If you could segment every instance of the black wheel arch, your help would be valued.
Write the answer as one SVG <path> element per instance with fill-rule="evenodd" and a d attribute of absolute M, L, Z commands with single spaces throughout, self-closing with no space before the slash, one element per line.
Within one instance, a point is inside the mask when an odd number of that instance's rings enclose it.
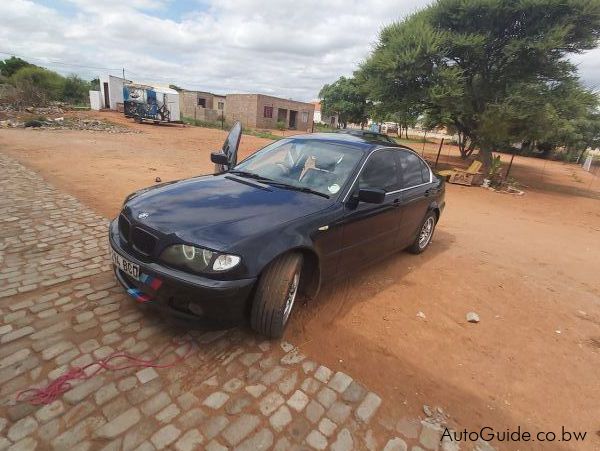
<path fill-rule="evenodd" d="M 299 289 L 300 293 L 309 298 L 315 298 L 320 290 L 321 282 L 321 270 L 319 257 L 315 250 L 306 246 L 297 246 L 285 250 L 273 256 L 270 261 L 263 266 L 258 277 L 261 277 L 267 267 L 275 260 L 288 253 L 296 252 L 302 254 L 303 258 L 300 283 Z"/>

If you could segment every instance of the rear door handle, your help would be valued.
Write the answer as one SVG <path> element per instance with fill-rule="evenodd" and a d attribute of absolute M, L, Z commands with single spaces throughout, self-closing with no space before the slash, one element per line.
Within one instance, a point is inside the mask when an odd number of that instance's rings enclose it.
<path fill-rule="evenodd" d="M 424 193 L 424 196 L 427 197 L 431 195 L 432 194 L 432 190 L 431 189 L 427 189 Z"/>
<path fill-rule="evenodd" d="M 397 198 L 393 200 L 393 204 L 392 205 L 397 208 L 401 206 L 400 202 L 400 198 Z"/>

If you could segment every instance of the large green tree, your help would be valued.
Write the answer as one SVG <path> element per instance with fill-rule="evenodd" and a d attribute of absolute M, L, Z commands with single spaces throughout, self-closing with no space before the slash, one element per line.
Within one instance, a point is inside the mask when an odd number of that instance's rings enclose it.
<path fill-rule="evenodd" d="M 0 62 L 0 74 L 8 78 L 12 76 L 16 72 L 20 69 L 24 67 L 35 66 L 28 62 L 18 57 L 13 56 Z"/>
<path fill-rule="evenodd" d="M 508 111 L 523 114 L 522 108 L 530 108 L 526 112 L 533 121 L 531 126 L 537 133 L 548 129 L 549 120 L 536 121 L 537 116 L 548 114 L 554 108 L 543 103 L 540 98 L 564 85 L 572 84 L 577 69 L 565 58 L 570 54 L 594 48 L 600 35 L 600 0 L 440 0 L 402 21 L 383 28 L 374 51 L 360 69 L 370 99 L 379 102 L 391 112 L 398 111 L 398 105 L 410 103 L 426 116 L 430 123 L 448 127 L 459 134 L 461 151 L 464 157 L 469 156 L 475 147 L 479 147 L 484 163 L 489 164 L 491 151 L 495 146 L 519 139 L 531 132 L 512 126 L 514 117 L 507 118 Z M 498 127 L 492 126 L 500 119 L 505 121 Z M 559 111 L 556 120 L 560 120 Z"/>
<path fill-rule="evenodd" d="M 334 83 L 324 85 L 319 94 L 321 101 L 321 107 L 324 115 L 328 116 L 337 114 L 340 122 L 345 129 L 348 123 L 354 123 L 364 125 L 367 120 L 368 102 L 362 84 L 354 78 L 347 78 L 342 76 Z"/>

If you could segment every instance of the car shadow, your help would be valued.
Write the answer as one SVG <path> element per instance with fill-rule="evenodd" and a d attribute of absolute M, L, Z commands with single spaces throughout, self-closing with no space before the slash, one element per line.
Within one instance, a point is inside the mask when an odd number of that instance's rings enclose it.
<path fill-rule="evenodd" d="M 320 293 L 313 299 L 303 301 L 304 309 L 317 314 L 322 306 L 331 306 L 333 302 L 338 307 L 335 313 L 331 318 L 331 323 L 336 318 L 349 312 L 355 304 L 365 302 L 391 286 L 399 283 L 407 287 L 410 283 L 402 279 L 409 273 L 439 257 L 455 243 L 455 236 L 441 228 L 436 230 L 433 240 L 427 250 L 421 254 L 417 255 L 412 254 L 407 251 L 399 251 L 376 260 L 361 268 L 345 273 L 343 277 L 322 286 Z M 360 296 L 352 295 L 361 292 Z"/>

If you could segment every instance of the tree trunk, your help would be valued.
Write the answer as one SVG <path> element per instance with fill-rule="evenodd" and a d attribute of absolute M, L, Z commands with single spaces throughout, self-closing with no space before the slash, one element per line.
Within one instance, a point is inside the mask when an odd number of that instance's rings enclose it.
<path fill-rule="evenodd" d="M 458 135 L 458 144 L 460 155 L 462 159 L 466 159 L 467 155 L 465 149 L 466 139 L 463 133 L 459 132 Z"/>
<path fill-rule="evenodd" d="M 465 151 L 466 158 L 470 157 L 472 154 L 475 148 L 475 144 L 474 142 L 470 142 L 469 145 Z"/>
<path fill-rule="evenodd" d="M 491 166 L 492 158 L 492 148 L 488 146 L 481 146 L 480 149 L 480 158 L 483 164 L 482 170 L 483 174 L 487 177 L 487 175 Z"/>

